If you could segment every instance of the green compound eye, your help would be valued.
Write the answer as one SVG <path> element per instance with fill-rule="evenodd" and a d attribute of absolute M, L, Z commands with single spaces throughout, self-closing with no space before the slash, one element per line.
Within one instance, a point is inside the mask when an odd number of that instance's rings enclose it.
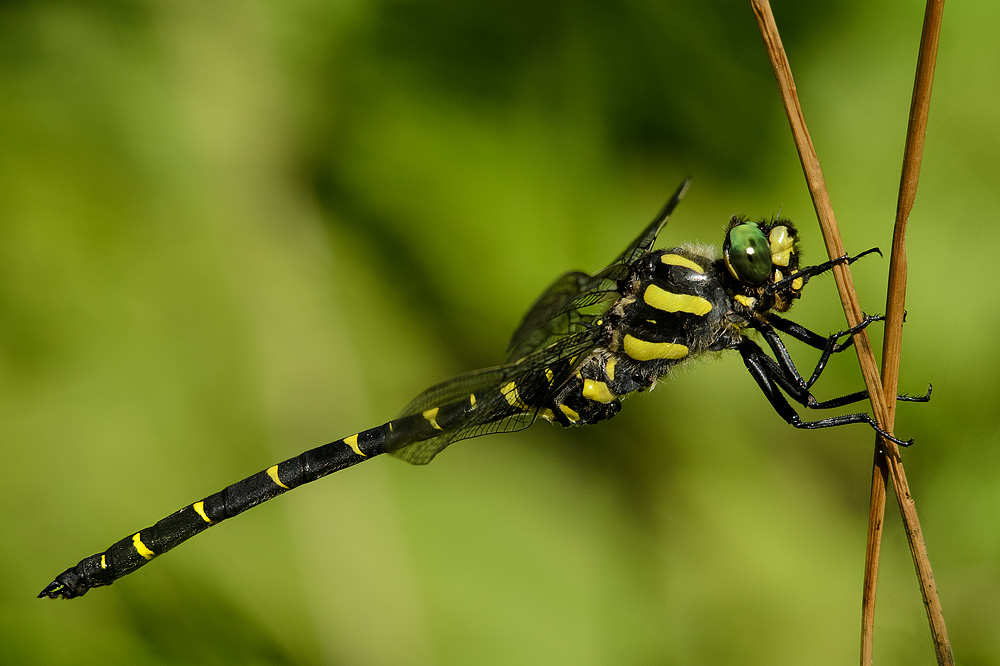
<path fill-rule="evenodd" d="M 763 233 L 755 223 L 743 223 L 730 230 L 725 241 L 724 250 L 725 263 L 731 274 L 740 281 L 752 285 L 758 285 L 764 282 L 770 274 L 772 267 L 772 259 L 769 245 Z"/>

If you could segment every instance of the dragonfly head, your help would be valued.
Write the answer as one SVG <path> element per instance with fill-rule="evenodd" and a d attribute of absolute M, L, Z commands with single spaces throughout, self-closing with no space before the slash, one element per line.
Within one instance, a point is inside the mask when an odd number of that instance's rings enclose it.
<path fill-rule="evenodd" d="M 797 244 L 797 232 L 791 221 L 780 219 L 752 221 L 735 215 L 729 223 L 723 248 L 724 262 L 730 274 L 740 285 L 747 296 L 754 296 L 765 308 L 784 312 L 790 308 L 794 300 L 800 296 L 805 279 L 793 277 L 799 268 L 799 256 Z"/>

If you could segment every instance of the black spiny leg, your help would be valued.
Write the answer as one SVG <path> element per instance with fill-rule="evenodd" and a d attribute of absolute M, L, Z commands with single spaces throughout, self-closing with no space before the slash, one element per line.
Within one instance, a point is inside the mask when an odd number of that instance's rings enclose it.
<path fill-rule="evenodd" d="M 823 353 L 810 379 L 805 381 L 792 360 L 783 342 L 770 326 L 758 323 L 755 327 L 763 336 L 773 351 L 780 371 L 786 379 L 791 378 L 798 384 L 798 389 L 807 393 L 824 369 L 831 354 L 841 352 L 853 346 L 853 336 L 874 321 L 882 321 L 885 317 L 864 315 L 862 322 L 855 326 L 825 338 L 794 322 L 772 314 L 767 321 L 778 329 L 818 349 L 822 349 Z M 801 404 L 812 409 L 823 409 L 834 408 L 868 399 L 868 390 L 865 390 L 825 401 L 815 401 Z M 896 397 L 897 401 L 910 402 L 929 402 L 932 390 L 929 385 L 927 393 L 922 396 L 913 396 L 899 393 Z M 837 341 L 844 336 L 852 336 L 843 343 Z"/>
<path fill-rule="evenodd" d="M 861 258 L 872 253 L 876 253 L 882 256 L 880 249 L 876 247 L 862 252 L 856 255 L 852 256 L 846 254 L 831 260 L 812 266 L 802 268 L 792 274 L 787 276 L 782 279 L 767 286 L 766 290 L 772 293 L 777 290 L 790 284 L 797 279 L 807 279 L 831 270 L 834 265 L 841 264 L 845 264 L 849 265 Z"/>
<path fill-rule="evenodd" d="M 831 409 L 866 400 L 870 397 L 867 390 L 863 390 L 857 392 L 824 401 L 818 401 L 814 404 L 807 407 L 814 409 Z M 902 402 L 917 402 L 922 403 L 929 402 L 932 391 L 932 387 L 930 384 L 926 393 L 920 396 L 915 396 L 904 394 L 897 394 L 896 400 Z"/>
<path fill-rule="evenodd" d="M 804 381 L 796 370 L 791 378 L 788 372 L 776 361 L 765 354 L 761 347 L 751 340 L 744 338 L 739 344 L 738 349 L 747 368 L 775 411 L 787 422 L 797 428 L 810 429 L 824 428 L 856 423 L 867 423 L 881 436 L 901 446 L 909 446 L 913 440 L 900 440 L 882 429 L 868 413 L 858 413 L 835 416 L 813 421 L 803 421 L 791 406 L 781 391 L 785 392 L 797 402 L 808 408 L 820 409 L 848 404 L 867 398 L 867 392 L 863 391 L 824 402 L 818 402 L 804 386 Z"/>
<path fill-rule="evenodd" d="M 806 389 L 810 388 L 818 379 L 832 354 L 841 352 L 852 347 L 854 343 L 853 336 L 875 321 L 884 321 L 884 316 L 875 316 L 863 315 L 863 319 L 858 325 L 826 337 L 820 335 L 796 323 L 776 315 L 770 315 L 767 321 L 775 328 L 799 340 L 812 347 L 823 351 L 809 380 L 803 384 Z M 783 366 L 786 366 L 797 376 L 798 372 L 792 362 L 784 345 L 773 330 L 768 331 L 765 326 L 757 326 Z M 839 339 L 848 335 L 848 340 L 841 343 Z"/>

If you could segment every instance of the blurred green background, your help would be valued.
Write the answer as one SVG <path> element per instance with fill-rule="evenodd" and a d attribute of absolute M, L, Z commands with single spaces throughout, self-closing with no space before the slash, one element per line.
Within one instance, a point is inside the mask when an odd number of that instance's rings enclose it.
<path fill-rule="evenodd" d="M 190 542 L 133 576 L 72 603 L 33 599 L 52 576 L 113 541 L 280 459 L 387 420 L 428 384 L 498 361 L 523 311 L 557 273 L 601 268 L 629 242 L 688 173 L 696 180 L 659 243 L 718 242 L 729 214 L 782 215 L 801 221 L 807 262 L 826 257 L 752 12 L 742 3 L 355 0 L 185 3 L 105 1 L 0 3 L 0 439 L 5 465 L 0 562 L 0 661 L 13 664 L 845 664 L 857 660 L 872 437 L 863 426 L 809 433 L 787 427 L 770 409 L 734 353 L 680 373 L 603 425 L 566 431 L 544 423 L 522 433 L 461 442 L 424 469 L 382 458 L 291 494 Z M 946 13 L 921 185 L 909 232 L 909 286 L 901 390 L 919 393 L 933 381 L 934 402 L 899 409 L 897 432 L 918 442 L 904 454 L 956 654 L 963 665 L 1000 662 L 1000 518 L 996 242 L 1000 5 L 955 2 Z M 923 3 L 777 3 L 775 9 L 848 249 L 888 248 Z M 877 609 L 876 664 L 934 664 L 923 610 L 894 502 L 890 498 Z M 831 279 L 815 279 L 793 314 L 816 331 L 836 331 L 845 325 Z M 888 261 L 872 258 L 853 269 L 864 309 L 882 312 Z M 844 354 L 816 388 L 824 398 L 862 385 L 854 354 Z M 808 368 L 816 353 L 797 344 L 791 351 Z"/>

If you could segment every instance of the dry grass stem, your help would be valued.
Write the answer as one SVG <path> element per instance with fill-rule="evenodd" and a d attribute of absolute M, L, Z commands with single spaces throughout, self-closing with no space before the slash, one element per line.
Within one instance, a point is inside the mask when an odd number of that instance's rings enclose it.
<path fill-rule="evenodd" d="M 909 118 L 894 229 L 888 282 L 882 368 L 883 393 L 889 412 L 889 426 L 894 425 L 895 407 L 905 302 L 907 268 L 905 250 L 905 234 L 908 217 L 915 200 L 927 122 L 944 2 L 940 0 L 928 0 L 925 11 Z M 895 444 L 885 441 L 885 448 L 876 447 L 873 471 L 862 611 L 862 664 L 870 664 L 872 660 L 874 610 L 879 550 L 884 513 L 886 476 L 890 474 L 902 516 L 927 613 L 938 664 L 954 664 L 953 657 L 942 612 L 915 507 Z"/>
<path fill-rule="evenodd" d="M 767 0 L 751 0 L 751 4 L 759 25 L 775 74 L 821 229 L 830 259 L 843 256 L 845 252 L 817 155 L 808 132 L 804 117 L 798 101 L 792 74 Z M 884 428 L 888 414 L 882 395 L 881 377 L 866 333 L 862 331 L 855 336 L 855 344 L 866 386 L 869 391 L 876 420 Z M 833 273 L 849 325 L 854 326 L 861 322 L 863 315 L 854 288 L 849 267 L 843 263 L 833 267 Z"/>
<path fill-rule="evenodd" d="M 892 433 L 894 417 L 906 275 L 905 253 L 903 249 L 905 222 L 913 203 L 920 163 L 940 20 L 941 0 L 928 0 L 906 150 L 890 267 L 885 348 L 882 371 L 889 375 L 884 385 L 865 332 L 855 335 L 855 346 L 876 419 L 882 429 Z M 942 664 L 953 663 L 943 619 L 913 500 L 909 492 L 897 448 L 892 442 L 880 442 L 877 450 L 874 471 L 863 607 L 862 664 L 870 664 L 874 596 L 885 493 L 885 476 L 891 473 L 927 611 L 938 662 Z M 790 68 L 767 0 L 751 0 L 751 5 L 758 22 L 776 77 L 830 258 L 842 256 L 844 251 L 823 176 L 798 100 Z M 861 320 L 861 312 L 848 267 L 840 264 L 833 272 L 848 322 L 852 326 Z"/>

